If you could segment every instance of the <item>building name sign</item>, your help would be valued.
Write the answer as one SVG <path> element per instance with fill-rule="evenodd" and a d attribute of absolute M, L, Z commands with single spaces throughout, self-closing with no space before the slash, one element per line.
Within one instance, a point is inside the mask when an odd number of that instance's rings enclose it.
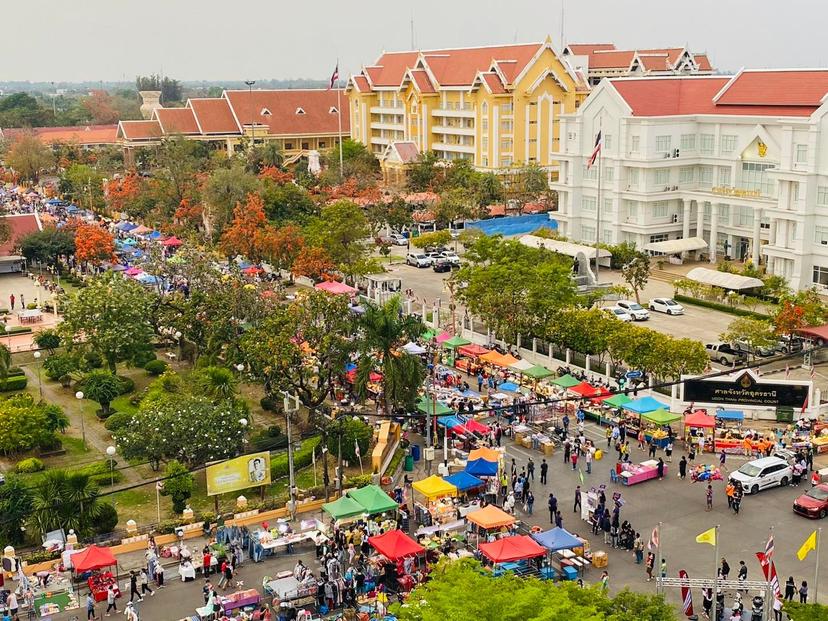
<path fill-rule="evenodd" d="M 749 371 L 745 371 L 734 378 L 730 375 L 712 379 L 687 378 L 684 383 L 683 401 L 735 405 L 745 405 L 779 407 L 802 407 L 807 401 L 811 382 L 786 381 L 786 383 L 762 380 Z"/>
<path fill-rule="evenodd" d="M 732 196 L 742 198 L 761 198 L 761 192 L 758 190 L 752 190 L 740 188 L 736 188 L 727 186 L 716 186 L 712 188 L 712 193 L 725 196 Z"/>

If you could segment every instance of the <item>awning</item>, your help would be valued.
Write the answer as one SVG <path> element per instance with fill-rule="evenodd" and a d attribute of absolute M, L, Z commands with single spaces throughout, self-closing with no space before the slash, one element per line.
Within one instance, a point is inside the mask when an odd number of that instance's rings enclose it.
<path fill-rule="evenodd" d="M 533 367 L 533 364 L 524 359 L 522 359 L 509 366 L 510 368 L 518 371 L 524 371 Z"/>
<path fill-rule="evenodd" d="M 561 387 L 568 388 L 578 385 L 581 381 L 568 374 L 567 374 L 560 377 L 550 381 L 550 383 Z"/>
<path fill-rule="evenodd" d="M 619 393 L 602 401 L 602 404 L 607 405 L 614 407 L 621 407 L 626 404 L 631 402 L 632 400 L 627 396 L 625 394 Z"/>
<path fill-rule="evenodd" d="M 181 240 L 174 236 L 173 236 L 160 243 L 166 247 L 177 247 L 182 245 L 183 243 Z"/>
<path fill-rule="evenodd" d="M 704 249 L 708 247 L 707 241 L 699 237 L 689 237 L 686 238 L 654 242 L 644 245 L 644 250 L 668 254 L 674 254 L 682 252 L 687 252 Z"/>
<path fill-rule="evenodd" d="M 480 360 L 484 362 L 488 362 L 493 363 L 501 358 L 501 354 L 496 351 L 492 351 L 480 356 Z"/>
<path fill-rule="evenodd" d="M 471 341 L 459 336 L 454 336 L 447 340 L 442 342 L 443 347 L 451 349 L 455 349 L 461 346 L 471 344 Z"/>
<path fill-rule="evenodd" d="M 406 343 L 402 348 L 406 353 L 413 355 L 420 355 L 426 353 L 427 350 L 421 346 L 413 342 Z"/>
<path fill-rule="evenodd" d="M 453 414 L 455 411 L 437 400 L 436 404 L 431 399 L 423 397 L 418 403 L 417 406 L 417 410 L 425 414 L 439 415 L 446 415 Z"/>
<path fill-rule="evenodd" d="M 315 285 L 315 288 L 333 294 L 350 295 L 357 292 L 357 289 L 356 289 L 338 281 L 325 281 Z"/>
<path fill-rule="evenodd" d="M 518 239 L 524 245 L 535 248 L 544 248 L 574 258 L 581 254 L 585 255 L 590 260 L 594 259 L 597 251 L 594 247 L 540 237 L 532 235 L 524 235 Z M 610 258 L 612 255 L 607 249 L 601 248 L 598 253 L 600 258 Z"/>
<path fill-rule="evenodd" d="M 413 483 L 413 489 L 429 499 L 451 496 L 456 496 L 458 488 L 435 474 L 425 479 Z"/>
<path fill-rule="evenodd" d="M 382 555 L 392 561 L 397 561 L 401 559 L 423 553 L 426 549 L 400 530 L 391 530 L 383 534 L 368 538 L 369 544 Z"/>
<path fill-rule="evenodd" d="M 732 290 L 739 290 L 755 288 L 764 286 L 763 281 L 757 278 L 749 277 L 705 268 L 697 267 L 689 271 L 686 276 L 688 279 L 705 284 Z"/>
<path fill-rule="evenodd" d="M 716 411 L 715 418 L 722 420 L 731 420 L 740 421 L 744 419 L 744 412 L 736 410 L 725 410 L 721 409 Z"/>
<path fill-rule="evenodd" d="M 704 428 L 715 428 L 715 418 L 709 415 L 702 410 L 698 410 L 685 416 L 684 421 L 685 427 Z"/>
<path fill-rule="evenodd" d="M 573 393 L 586 397 L 600 396 L 600 390 L 587 382 L 583 381 L 575 386 L 569 387 L 568 390 Z"/>
<path fill-rule="evenodd" d="M 459 355 L 464 355 L 468 356 L 477 357 L 490 353 L 490 351 L 484 347 L 475 344 L 463 345 L 456 350 Z"/>
<path fill-rule="evenodd" d="M 669 424 L 679 420 L 683 417 L 678 414 L 674 414 L 665 409 L 659 409 L 654 411 L 643 413 L 641 414 L 641 418 L 659 425 Z"/>
<path fill-rule="evenodd" d="M 486 447 L 480 447 L 482 448 L 473 449 L 468 456 L 468 461 L 473 461 L 477 459 L 483 459 L 487 461 L 497 463 L 501 457 L 501 453 L 495 449 Z"/>
<path fill-rule="evenodd" d="M 550 551 L 557 551 L 566 549 L 570 549 L 583 546 L 583 542 L 563 528 L 556 527 L 547 531 L 533 534 L 531 538 Z"/>
<path fill-rule="evenodd" d="M 505 382 L 497 386 L 498 390 L 512 392 L 516 392 L 519 390 L 519 386 L 513 382 Z"/>
<path fill-rule="evenodd" d="M 117 561 L 115 556 L 108 548 L 92 545 L 81 551 L 73 554 L 70 557 L 75 572 L 79 573 L 116 565 Z"/>
<path fill-rule="evenodd" d="M 499 355 L 499 357 L 491 362 L 494 364 L 506 368 L 510 367 L 510 366 L 519 360 L 512 355 L 507 353 L 508 354 Z"/>
<path fill-rule="evenodd" d="M 444 427 L 448 429 L 452 429 L 462 426 L 462 422 L 457 416 L 453 415 L 445 415 L 437 418 L 437 424 Z"/>
<path fill-rule="evenodd" d="M 483 508 L 471 512 L 466 515 L 467 520 L 485 529 L 492 529 L 510 525 L 515 522 L 515 518 L 496 506 L 490 504 Z"/>
<path fill-rule="evenodd" d="M 440 344 L 451 339 L 452 337 L 453 336 L 449 333 L 444 331 L 437 335 L 435 341 Z"/>
<path fill-rule="evenodd" d="M 520 372 L 524 375 L 530 377 L 534 379 L 543 379 L 552 376 L 553 372 L 542 366 L 538 365 L 534 365 L 529 368 Z"/>
<path fill-rule="evenodd" d="M 348 496 L 343 496 L 335 501 L 323 504 L 322 510 L 329 514 L 335 520 L 340 520 L 361 515 L 365 513 L 364 507 Z"/>
<path fill-rule="evenodd" d="M 661 409 L 670 409 L 667 405 L 650 396 L 646 396 L 625 404 L 622 407 L 627 410 L 641 414 L 643 413 L 655 411 Z"/>
<path fill-rule="evenodd" d="M 481 487 L 485 485 L 484 481 L 464 471 L 461 471 L 444 478 L 444 481 L 452 485 L 462 492 Z"/>
<path fill-rule="evenodd" d="M 348 491 L 347 495 L 358 503 L 364 508 L 365 512 L 371 515 L 396 510 L 399 506 L 389 495 L 378 486 L 371 484 L 355 490 Z"/>
<path fill-rule="evenodd" d="M 469 460 L 466 465 L 465 471 L 474 476 L 480 477 L 482 476 L 487 477 L 496 476 L 498 472 L 498 463 L 494 461 L 489 461 L 485 459 L 480 458 L 473 460 Z"/>
<path fill-rule="evenodd" d="M 481 543 L 478 547 L 481 553 L 495 563 L 502 563 L 532 558 L 545 555 L 547 551 L 545 548 L 539 545 L 530 537 L 526 535 L 518 535 L 520 536 L 505 537 L 490 543 Z"/>

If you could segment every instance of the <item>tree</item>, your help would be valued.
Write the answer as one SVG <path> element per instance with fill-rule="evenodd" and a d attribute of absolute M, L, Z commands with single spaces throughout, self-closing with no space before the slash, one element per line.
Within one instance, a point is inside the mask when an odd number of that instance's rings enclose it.
<path fill-rule="evenodd" d="M 160 494 L 171 497 L 173 508 L 173 513 L 180 514 L 186 509 L 187 502 L 192 495 L 194 487 L 194 477 L 184 465 L 177 460 L 172 460 L 166 465 L 164 476 L 164 486 Z"/>
<path fill-rule="evenodd" d="M 268 140 L 264 144 L 254 146 L 248 150 L 247 155 L 246 167 L 249 172 L 258 173 L 267 168 L 277 168 L 283 164 L 284 156 L 281 148 L 276 141 Z"/>
<path fill-rule="evenodd" d="M 748 317 L 738 317 L 730 323 L 726 332 L 720 335 L 720 339 L 726 342 L 732 342 L 737 341 L 745 343 L 750 349 L 751 358 L 755 359 L 757 349 L 766 348 L 776 344 L 777 340 L 774 334 L 774 327 L 769 321 L 756 319 Z"/>
<path fill-rule="evenodd" d="M 362 398 L 367 397 L 367 387 L 372 372 L 377 368 L 382 375 L 382 395 L 376 400 L 382 403 L 385 412 L 389 414 L 412 408 L 415 403 L 425 375 L 425 368 L 420 359 L 405 352 L 402 348 L 404 344 L 417 338 L 425 330 L 422 322 L 410 315 L 403 315 L 399 297 L 393 296 L 383 305 L 365 302 L 365 312 L 357 319 L 361 337 L 360 347 L 362 351 L 358 366 L 356 388 Z"/>
<path fill-rule="evenodd" d="M 521 190 L 527 200 L 534 199 L 549 189 L 548 182 L 548 173 L 536 163 L 532 163 L 523 168 L 520 172 L 521 186 Z"/>
<path fill-rule="evenodd" d="M 69 472 L 62 470 L 47 470 L 32 491 L 33 498 L 30 525 L 38 537 L 54 530 L 63 529 L 66 533 L 72 528 L 79 538 L 87 538 L 91 533 L 100 512 L 99 488 L 93 483 L 89 474 L 78 472 Z"/>
<path fill-rule="evenodd" d="M 33 498 L 30 490 L 19 477 L 12 475 L 7 475 L 4 485 L 0 486 L 0 511 L 3 519 L 0 523 L 0 538 L 12 545 L 21 545 L 25 539 L 25 531 L 24 526 L 32 511 Z"/>
<path fill-rule="evenodd" d="M 105 206 L 103 187 L 103 175 L 94 168 L 88 165 L 74 162 L 63 174 L 60 181 L 60 190 L 74 202 L 88 209 L 98 211 L 102 210 Z"/>
<path fill-rule="evenodd" d="M 205 184 L 203 193 L 204 201 L 204 220 L 205 226 L 212 237 L 220 237 L 232 217 L 235 208 L 249 200 L 249 195 L 258 193 L 259 187 L 259 181 L 256 176 L 245 171 L 239 163 L 230 168 L 221 168 L 212 173 Z"/>
<path fill-rule="evenodd" d="M 623 328 L 623 323 L 611 317 L 601 309 L 595 308 L 586 309 L 576 308 L 565 308 L 553 316 L 546 328 L 545 335 L 552 341 L 563 347 L 592 356 L 598 356 L 600 363 L 609 349 L 609 339 L 614 333 Z"/>
<path fill-rule="evenodd" d="M 640 292 L 646 285 L 648 281 L 650 273 L 650 260 L 648 255 L 640 253 L 638 255 L 622 267 L 621 271 L 622 277 L 632 290 L 635 296 L 636 301 L 640 303 Z"/>
<path fill-rule="evenodd" d="M 305 246 L 298 254 L 294 261 L 291 269 L 295 275 L 307 277 L 316 281 L 321 280 L 324 276 L 333 272 L 336 266 L 328 253 L 324 248 L 318 247 L 311 247 Z"/>
<path fill-rule="evenodd" d="M 295 225 L 289 224 L 277 229 L 261 239 L 261 251 L 270 264 L 277 269 L 289 270 L 304 249 L 304 239 L 301 228 Z"/>
<path fill-rule="evenodd" d="M 152 332 L 150 321 L 151 300 L 147 291 L 138 283 L 111 273 L 93 277 L 87 281 L 87 285 L 69 297 L 64 304 L 64 319 L 58 331 L 72 349 L 95 351 L 105 359 L 111 372 L 115 374 L 117 361 L 130 359 L 137 351 L 145 349 L 149 345 Z"/>
<path fill-rule="evenodd" d="M 178 80 L 172 79 L 167 77 L 161 78 L 158 74 L 154 74 L 147 76 L 138 76 L 136 79 L 136 86 L 138 91 L 147 90 L 161 91 L 161 103 L 165 105 L 172 102 L 177 102 L 182 100 L 182 88 Z"/>
<path fill-rule="evenodd" d="M 463 220 L 472 216 L 474 204 L 473 196 L 468 189 L 460 187 L 448 189 L 440 194 L 440 199 L 431 209 L 434 215 L 435 222 L 439 225 L 444 226 L 450 226 L 459 220 Z"/>
<path fill-rule="evenodd" d="M 8 347 L 5 345 L 0 344 L 0 380 L 5 380 L 8 376 L 9 372 L 12 367 L 12 360 L 11 353 Z"/>
<path fill-rule="evenodd" d="M 486 208 L 488 205 L 495 204 L 503 200 L 504 196 L 504 189 L 502 184 L 498 175 L 494 173 L 480 173 L 476 181 L 474 191 L 475 201 L 480 208 Z"/>
<path fill-rule="evenodd" d="M 120 114 L 111 95 L 105 91 L 101 90 L 93 90 L 89 96 L 82 98 L 81 103 L 88 113 L 90 121 L 94 124 L 116 124 L 120 119 Z"/>
<path fill-rule="evenodd" d="M 416 163 L 414 163 L 407 177 L 408 189 L 414 192 L 421 192 L 431 189 L 436 179 L 436 165 L 439 160 L 432 150 L 422 154 Z"/>
<path fill-rule="evenodd" d="M 52 111 L 46 111 L 35 97 L 23 92 L 19 92 L 0 98 L 0 127 L 40 127 L 49 125 L 49 119 Z"/>
<path fill-rule="evenodd" d="M 95 224 L 79 223 L 76 228 L 74 241 L 75 249 L 74 254 L 78 261 L 91 263 L 96 265 L 103 261 L 111 260 L 115 257 L 114 248 L 114 238 L 107 230 Z"/>
<path fill-rule="evenodd" d="M 51 168 L 54 164 L 54 159 L 50 150 L 35 136 L 31 134 L 24 134 L 12 143 L 4 158 L 5 162 L 15 171 L 19 174 L 20 178 L 25 181 L 37 182 L 41 174 Z"/>
<path fill-rule="evenodd" d="M 302 291 L 291 304 L 278 306 L 259 324 L 243 336 L 241 346 L 254 374 L 263 381 L 266 394 L 272 396 L 282 389 L 294 393 L 307 408 L 315 408 L 322 404 L 331 392 L 335 378 L 339 376 L 355 347 L 353 338 L 354 320 L 346 298 L 316 290 Z"/>
<path fill-rule="evenodd" d="M 120 394 L 121 386 L 121 381 L 113 374 L 107 371 L 99 370 L 88 373 L 83 379 L 83 389 L 85 397 L 97 402 L 101 405 L 103 417 L 107 417 L 112 413 L 110 405 L 113 400 Z"/>
<path fill-rule="evenodd" d="M 33 336 L 33 340 L 39 349 L 46 349 L 50 356 L 51 356 L 60 345 L 61 342 L 60 337 L 56 330 L 52 329 L 45 329 L 38 332 Z"/>
<path fill-rule="evenodd" d="M 31 263 L 40 263 L 50 265 L 57 265 L 59 256 L 69 256 L 75 252 L 75 239 L 72 231 L 65 228 L 60 229 L 50 226 L 40 231 L 29 233 L 18 240 L 21 254 Z"/>
<path fill-rule="evenodd" d="M 238 379 L 231 370 L 225 367 L 211 366 L 201 368 L 195 371 L 191 379 L 193 385 L 197 392 L 209 398 L 215 403 L 224 402 L 233 402 L 238 394 Z"/>
<path fill-rule="evenodd" d="M 784 300 L 773 319 L 776 335 L 792 337 L 797 330 L 807 326 L 807 322 L 805 318 L 805 312 L 804 308 L 789 300 Z"/>
<path fill-rule="evenodd" d="M 359 446 L 360 456 L 368 456 L 368 451 L 373 434 L 373 429 L 363 421 L 343 414 L 326 425 L 325 433 L 337 439 L 329 443 L 329 447 L 333 455 L 339 457 L 341 448 L 341 458 L 351 463 L 356 462 L 359 458 L 356 453 L 356 447 Z M 341 435 L 341 443 L 338 439 Z"/>
<path fill-rule="evenodd" d="M 792 335 L 798 329 L 803 327 L 820 325 L 828 321 L 828 308 L 822 301 L 815 289 L 806 289 L 781 297 L 781 304 L 774 318 L 774 323 L 778 334 Z"/>
<path fill-rule="evenodd" d="M 312 216 L 318 213 L 317 207 L 311 197 L 305 189 L 291 182 L 281 183 L 276 182 L 269 177 L 265 177 L 262 182 L 261 194 L 267 216 L 270 220 L 278 224 L 289 222 L 304 224 Z"/>
<path fill-rule="evenodd" d="M 305 229 L 305 236 L 309 245 L 324 248 L 334 263 L 341 272 L 349 276 L 367 274 L 365 261 L 371 248 L 364 243 L 370 234 L 367 220 L 362 210 L 352 202 L 345 200 L 340 200 L 323 208 L 320 216 L 312 218 Z"/>
<path fill-rule="evenodd" d="M 418 248 L 425 248 L 431 246 L 441 246 L 451 242 L 451 236 L 450 231 L 446 229 L 441 230 L 423 234 L 412 239 L 410 244 Z"/>
<path fill-rule="evenodd" d="M 262 257 L 261 244 L 270 228 L 265 215 L 262 200 L 257 194 L 247 194 L 247 198 L 244 204 L 240 202 L 235 206 L 233 221 L 226 229 L 222 235 L 221 244 L 223 251 L 230 257 L 241 255 L 258 264 Z"/>
<path fill-rule="evenodd" d="M 56 442 L 55 433 L 62 423 L 61 417 L 55 416 L 55 412 L 49 409 L 45 403 L 35 403 L 33 395 L 22 393 L 0 400 L 0 453 L 7 455 L 12 455 L 41 447 L 53 447 Z"/>
<path fill-rule="evenodd" d="M 109 206 L 113 213 L 118 214 L 125 212 L 129 213 L 131 204 L 139 195 L 141 191 L 141 181 L 137 174 L 130 173 L 120 178 L 116 178 L 107 182 L 107 199 Z"/>

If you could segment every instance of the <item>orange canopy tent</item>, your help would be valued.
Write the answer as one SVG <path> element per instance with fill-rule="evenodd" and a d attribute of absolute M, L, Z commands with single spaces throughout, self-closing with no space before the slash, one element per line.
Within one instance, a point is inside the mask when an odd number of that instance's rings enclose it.
<path fill-rule="evenodd" d="M 510 354 L 503 354 L 499 355 L 498 359 L 493 361 L 493 363 L 499 366 L 504 367 L 509 367 L 517 362 L 519 360 Z"/>
<path fill-rule="evenodd" d="M 498 462 L 503 454 L 495 449 L 483 447 L 471 451 L 468 456 L 467 461 L 471 462 L 477 459 L 483 459 L 489 462 Z"/>
<path fill-rule="evenodd" d="M 490 543 L 481 543 L 478 547 L 481 553 L 495 563 L 502 563 L 515 561 L 532 558 L 545 555 L 548 550 L 538 544 L 530 537 L 525 535 L 506 537 Z"/>
<path fill-rule="evenodd" d="M 495 351 L 491 351 L 487 353 L 480 356 L 480 360 L 486 362 L 495 363 L 499 360 L 502 355 Z"/>
<path fill-rule="evenodd" d="M 466 516 L 469 521 L 484 529 L 493 529 L 511 525 L 515 522 L 515 518 L 501 509 L 494 505 L 487 505 L 486 507 L 469 513 Z"/>
<path fill-rule="evenodd" d="M 71 561 L 76 573 L 82 573 L 100 568 L 112 566 L 117 564 L 116 558 L 108 548 L 92 545 L 81 551 L 71 555 Z"/>

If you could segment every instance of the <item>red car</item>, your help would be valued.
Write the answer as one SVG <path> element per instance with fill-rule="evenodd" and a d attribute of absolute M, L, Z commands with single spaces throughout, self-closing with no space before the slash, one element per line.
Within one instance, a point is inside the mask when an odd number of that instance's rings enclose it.
<path fill-rule="evenodd" d="M 809 518 L 824 518 L 828 513 L 828 483 L 823 483 L 813 487 L 794 501 L 793 508 L 794 512 Z"/>

